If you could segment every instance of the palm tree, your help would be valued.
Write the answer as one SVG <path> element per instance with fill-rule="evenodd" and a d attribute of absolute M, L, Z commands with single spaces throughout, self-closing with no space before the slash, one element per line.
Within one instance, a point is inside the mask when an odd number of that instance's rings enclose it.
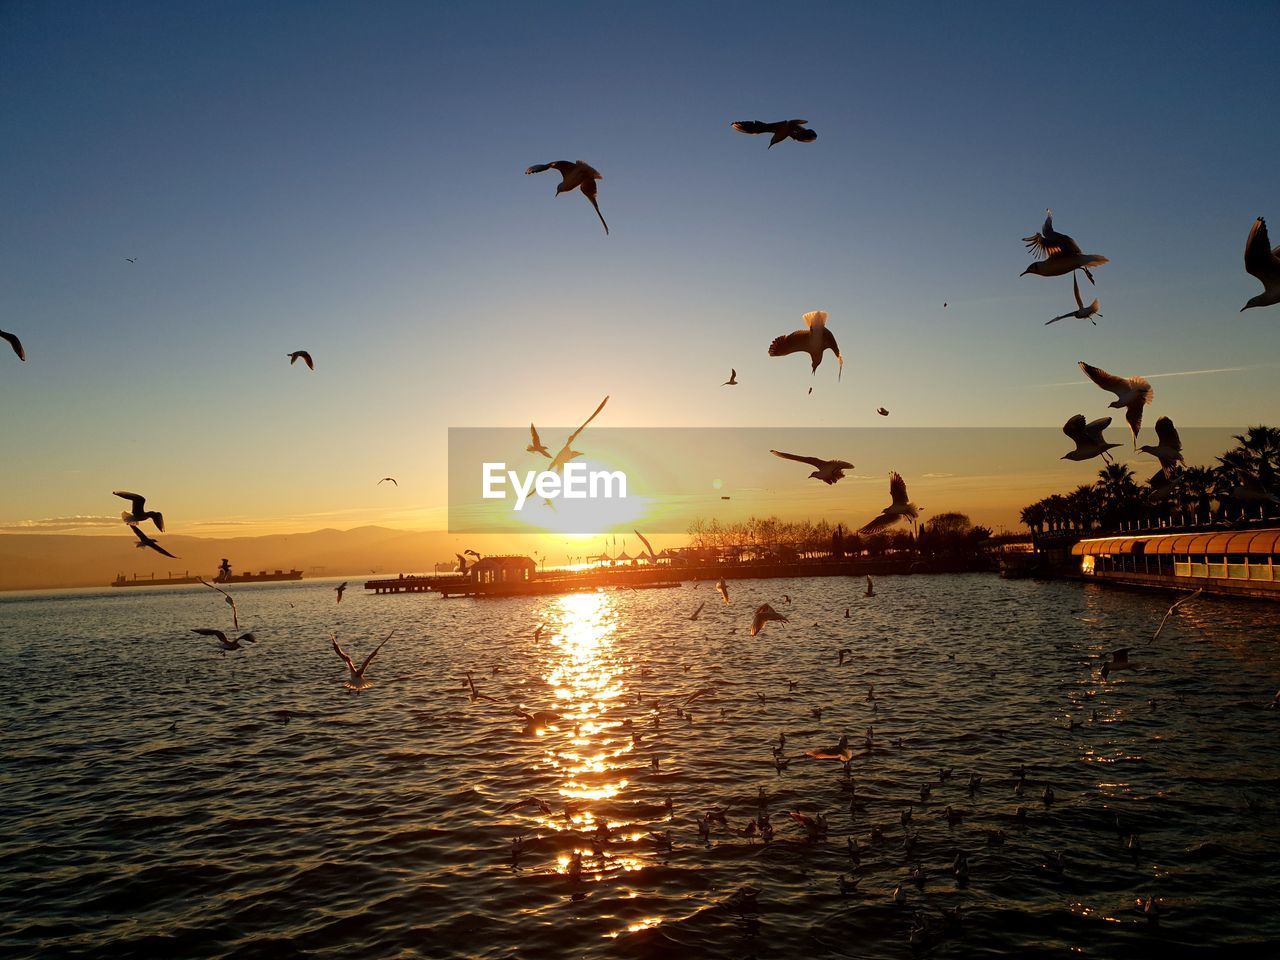
<path fill-rule="evenodd" d="M 1095 486 L 1090 484 L 1085 484 L 1078 487 L 1067 496 L 1068 505 L 1078 528 L 1082 530 L 1088 530 L 1092 529 L 1099 515 L 1101 506 L 1101 498 Z"/>
<path fill-rule="evenodd" d="M 1021 522 L 1030 529 L 1034 545 L 1038 536 L 1042 534 L 1046 518 L 1046 511 L 1043 501 L 1038 501 L 1023 508 L 1020 515 Z"/>
<path fill-rule="evenodd" d="M 1124 464 L 1112 463 L 1099 472 L 1099 479 L 1096 485 L 1097 492 L 1102 502 L 1102 514 L 1105 526 L 1112 529 L 1118 528 L 1122 520 L 1130 518 L 1137 512 L 1140 498 L 1140 491 L 1136 483 L 1133 471 Z"/>
<path fill-rule="evenodd" d="M 1195 522 L 1207 521 L 1211 513 L 1211 502 L 1216 486 L 1217 478 L 1215 469 L 1202 466 L 1186 467 L 1180 474 L 1180 481 L 1184 507 L 1194 514 Z"/>

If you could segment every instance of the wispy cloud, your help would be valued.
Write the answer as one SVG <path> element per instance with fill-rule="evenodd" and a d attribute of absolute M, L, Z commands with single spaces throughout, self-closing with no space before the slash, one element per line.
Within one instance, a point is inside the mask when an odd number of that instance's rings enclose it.
<path fill-rule="evenodd" d="M 1277 363 L 1264 363 L 1249 365 L 1182 371 L 1143 374 L 1148 379 L 1209 375 L 1239 372 L 1276 367 Z M 1090 383 L 1084 376 L 1076 380 L 1043 384 L 1046 387 L 1064 387 Z"/>
<path fill-rule="evenodd" d="M 921 477 L 929 479 L 940 479 L 953 478 L 957 476 L 957 474 L 951 473 L 924 473 Z"/>
<path fill-rule="evenodd" d="M 59 517 L 0 522 L 0 532 L 56 532 L 69 530 L 120 525 L 120 517 L 90 516 Z"/>

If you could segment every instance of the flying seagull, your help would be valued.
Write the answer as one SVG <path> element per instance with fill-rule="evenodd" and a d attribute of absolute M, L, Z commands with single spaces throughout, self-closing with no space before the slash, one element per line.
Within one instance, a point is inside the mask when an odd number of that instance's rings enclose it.
<path fill-rule="evenodd" d="M 127 258 L 123 258 L 128 262 L 132 263 L 136 263 L 136 258 L 125 257 Z"/>
<path fill-rule="evenodd" d="M 891 472 L 890 477 L 890 492 L 892 502 L 876 517 L 863 526 L 859 532 L 870 533 L 885 529 L 905 518 L 913 522 L 918 519 L 918 507 L 909 500 L 904 480 L 897 472 Z"/>
<path fill-rule="evenodd" d="M 889 412 L 886 408 L 882 407 L 878 407 L 876 412 L 882 416 L 888 416 Z"/>
<path fill-rule="evenodd" d="M 466 574 L 468 568 L 468 564 L 464 554 L 455 554 L 458 561 L 458 573 Z"/>
<path fill-rule="evenodd" d="M 146 511 L 145 506 L 145 497 L 141 495 L 124 491 L 113 491 L 113 495 L 131 501 L 132 511 L 124 511 L 121 516 L 123 521 L 127 524 L 134 526 L 148 519 L 152 520 L 159 532 L 164 532 L 164 522 L 162 514 L 157 511 Z"/>
<path fill-rule="evenodd" d="M 725 381 L 722 385 L 738 385 L 738 382 L 736 378 L 736 369 L 731 368 L 731 376 L 729 380 Z"/>
<path fill-rule="evenodd" d="M 1230 490 L 1228 496 L 1233 499 L 1249 503 L 1265 503 L 1280 504 L 1280 498 L 1268 490 L 1257 475 L 1242 469 L 1235 469 L 1236 484 Z"/>
<path fill-rule="evenodd" d="M 1156 457 L 1160 462 L 1165 476 L 1172 479 L 1178 463 L 1185 463 L 1182 452 L 1182 444 L 1178 433 L 1171 419 L 1165 415 L 1156 420 L 1155 429 L 1159 441 L 1158 445 L 1144 445 L 1138 450 Z"/>
<path fill-rule="evenodd" d="M 786 139 L 790 138 L 798 142 L 811 142 L 817 139 L 817 132 L 804 126 L 810 121 L 802 119 L 793 119 L 774 122 L 766 122 L 754 120 L 732 122 L 731 126 L 737 131 L 745 134 L 756 135 L 768 133 L 772 135 L 768 149 Z"/>
<path fill-rule="evenodd" d="M 816 468 L 808 477 L 821 480 L 828 485 L 833 485 L 845 476 L 844 470 L 854 470 L 854 464 L 841 460 L 824 460 L 819 458 L 796 455 L 770 449 L 770 453 L 780 458 L 808 464 Z"/>
<path fill-rule="evenodd" d="M 394 478 L 389 476 L 380 479 L 377 484 L 378 486 L 383 482 L 389 481 L 398 487 L 398 481 Z"/>
<path fill-rule="evenodd" d="M 649 558 L 653 560 L 657 558 L 647 538 L 637 530 L 634 530 L 635 535 L 641 540 L 645 547 Z"/>
<path fill-rule="evenodd" d="M 806 352 L 810 355 L 814 374 L 821 361 L 825 350 L 830 349 L 835 355 L 839 364 L 838 380 L 842 373 L 843 359 L 835 339 L 826 326 L 828 315 L 827 311 L 817 310 L 802 315 L 806 328 L 774 339 L 767 350 L 770 357 L 783 356 L 798 352 Z"/>
<path fill-rule="evenodd" d="M 193 628 L 192 632 L 201 636 L 214 637 L 218 640 L 222 652 L 233 650 L 242 649 L 241 642 L 256 643 L 256 638 L 252 632 L 246 633 L 234 639 L 228 638 L 223 631 L 210 628 Z"/>
<path fill-rule="evenodd" d="M 688 617 L 689 620 L 693 621 L 697 621 L 703 608 L 705 607 L 706 601 L 703 601 Z"/>
<path fill-rule="evenodd" d="M 723 577 L 720 577 L 717 581 L 715 585 L 716 588 L 721 595 L 725 604 L 729 604 L 729 594 L 727 584 Z"/>
<path fill-rule="evenodd" d="M 1048 325 L 1066 318 L 1087 319 L 1095 326 L 1096 322 L 1093 317 L 1103 317 L 1099 312 L 1099 299 L 1095 298 L 1089 307 L 1085 308 L 1078 286 L 1078 282 L 1073 274 L 1073 290 L 1078 309 L 1055 317 L 1044 323 Z"/>
<path fill-rule="evenodd" d="M 25 351 L 20 340 L 17 335 L 0 330 L 0 338 L 8 342 L 20 361 L 26 361 L 26 356 Z"/>
<path fill-rule="evenodd" d="M 549 163 L 533 165 L 526 169 L 526 175 L 540 173 L 550 169 L 555 169 L 561 174 L 562 180 L 556 189 L 556 196 L 579 188 L 591 203 L 608 235 L 609 228 L 598 206 L 596 181 L 602 179 L 602 175 L 596 170 L 584 161 L 569 162 L 563 159 Z"/>
<path fill-rule="evenodd" d="M 1145 496 L 1150 503 L 1160 503 L 1171 497 L 1177 490 L 1178 484 L 1166 474 L 1162 466 L 1147 482 L 1150 489 Z"/>
<path fill-rule="evenodd" d="M 1041 232 L 1023 239 L 1027 246 L 1043 259 L 1028 266 L 1022 275 L 1032 274 L 1044 277 L 1062 276 L 1080 268 L 1092 284 L 1094 280 L 1089 268 L 1108 263 L 1108 257 L 1083 253 L 1078 245 L 1070 236 L 1054 231 L 1051 210 L 1046 210 L 1046 217 Z"/>
<path fill-rule="evenodd" d="M 1103 389 L 1116 394 L 1117 399 L 1108 405 L 1112 408 L 1124 408 L 1126 412 L 1125 417 L 1131 429 L 1135 443 L 1141 426 L 1143 407 L 1153 401 L 1154 395 L 1153 389 L 1146 378 L 1136 376 L 1128 379 L 1112 375 L 1101 369 L 1081 361 L 1078 365 L 1088 378 Z"/>
<path fill-rule="evenodd" d="M 787 617 L 774 610 L 770 604 L 766 603 L 756 609 L 753 618 L 750 630 L 751 636 L 756 636 L 763 628 L 766 622 L 773 621 L 789 622 Z"/>
<path fill-rule="evenodd" d="M 548 468 L 548 472 L 559 472 L 567 462 L 580 455 L 579 451 L 572 450 L 571 445 L 582 432 L 595 418 L 601 412 L 610 397 L 606 396 L 587 420 L 569 436 L 564 445 L 552 460 Z"/>
<path fill-rule="evenodd" d="M 394 634 L 394 629 L 374 649 L 366 658 L 361 665 L 357 668 L 349 655 L 343 651 L 336 638 L 336 634 L 331 635 L 332 646 L 336 654 L 341 658 L 348 668 L 349 672 L 349 679 L 343 685 L 348 689 L 359 692 L 373 686 L 371 682 L 365 679 L 365 672 L 382 647 Z"/>
<path fill-rule="evenodd" d="M 1264 218 L 1259 217 L 1252 226 L 1246 244 L 1244 259 L 1246 271 L 1260 281 L 1264 287 L 1264 292 L 1250 299 L 1241 310 L 1280 303 L 1280 247 L 1270 248 L 1268 234 Z"/>
<path fill-rule="evenodd" d="M 551 455 L 541 440 L 535 426 L 531 422 L 530 426 L 531 436 L 531 443 L 526 448 L 526 452 L 542 454 L 546 458 L 551 459 Z"/>
<path fill-rule="evenodd" d="M 334 588 L 337 596 L 336 602 L 341 603 L 344 592 L 348 585 L 348 582 L 344 581 L 343 583 Z"/>
<path fill-rule="evenodd" d="M 1180 599 L 1171 605 L 1166 612 L 1152 638 L 1154 642 L 1160 635 L 1169 618 L 1178 607 L 1196 598 L 1203 592 L 1203 588 L 1198 588 L 1192 593 Z"/>
<path fill-rule="evenodd" d="M 312 358 L 308 351 L 302 350 L 292 352 L 288 355 L 290 359 L 290 364 L 293 365 L 300 358 L 304 361 L 306 365 L 310 370 L 314 371 L 314 363 Z"/>
<path fill-rule="evenodd" d="M 180 559 L 159 545 L 157 541 L 143 533 L 139 527 L 131 525 L 130 528 L 138 538 L 139 543 L 135 545 L 138 548 L 149 547 L 157 552 L 173 559 Z"/>
<path fill-rule="evenodd" d="M 1083 414 L 1076 414 L 1063 425 L 1063 432 L 1076 443 L 1076 448 L 1060 458 L 1075 461 L 1084 461 L 1097 456 L 1102 456 L 1105 462 L 1114 462 L 1107 450 L 1120 446 L 1120 444 L 1106 442 L 1102 432 L 1112 423 L 1112 417 L 1105 417 L 1087 423 Z"/>
<path fill-rule="evenodd" d="M 203 578 L 199 578 L 199 582 L 208 587 L 215 590 L 223 595 L 226 603 L 231 607 L 233 615 L 233 627 L 239 630 L 238 617 L 238 610 L 234 600 L 228 592 L 217 586 L 204 580 Z"/>

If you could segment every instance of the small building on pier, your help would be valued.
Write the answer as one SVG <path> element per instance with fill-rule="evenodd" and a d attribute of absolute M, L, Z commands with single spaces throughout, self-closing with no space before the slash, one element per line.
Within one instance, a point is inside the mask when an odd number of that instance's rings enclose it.
<path fill-rule="evenodd" d="M 1083 578 L 1162 587 L 1185 588 L 1203 588 L 1208 592 L 1266 597 L 1280 600 L 1280 527 L 1231 532 L 1182 533 L 1147 536 L 1110 537 L 1082 540 L 1073 546 L 1071 555 L 1080 557 L 1080 573 Z"/>
<path fill-rule="evenodd" d="M 505 555 L 501 556 L 486 556 L 472 564 L 466 572 L 474 584 L 510 584 L 530 581 L 536 571 L 536 563 L 527 556 Z"/>

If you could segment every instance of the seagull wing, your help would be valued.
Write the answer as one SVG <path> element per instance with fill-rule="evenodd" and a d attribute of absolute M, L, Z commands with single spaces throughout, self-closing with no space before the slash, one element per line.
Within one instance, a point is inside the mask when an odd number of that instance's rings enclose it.
<path fill-rule="evenodd" d="M 783 356 L 798 352 L 807 352 L 808 348 L 810 335 L 808 329 L 795 331 L 789 334 L 775 338 L 771 343 L 768 349 L 768 356 Z"/>
<path fill-rule="evenodd" d="M 882 513 L 860 528 L 859 533 L 874 533 L 893 525 L 898 520 L 898 516 L 882 512 Z"/>
<path fill-rule="evenodd" d="M 905 505 L 909 503 L 909 499 L 905 483 L 900 474 L 893 472 L 890 477 L 890 491 L 892 500 L 894 505 Z"/>
<path fill-rule="evenodd" d="M 568 161 L 555 161 L 555 162 L 540 164 L 535 164 L 527 168 L 525 172 L 526 175 L 534 174 L 544 172 L 550 169 L 559 169 L 557 164 L 564 163 Z"/>
<path fill-rule="evenodd" d="M 1088 378 L 1101 388 L 1119 396 L 1127 392 L 1132 386 L 1131 382 L 1127 379 L 1110 374 L 1101 369 L 1080 361 L 1078 365 Z"/>
<path fill-rule="evenodd" d="M 1090 438 L 1100 442 L 1103 440 L 1102 433 L 1111 423 L 1113 418 L 1109 416 L 1090 421 L 1084 428 L 1085 432 Z"/>
<path fill-rule="evenodd" d="M 608 401 L 609 396 L 606 396 L 601 402 L 592 414 L 567 440 L 565 445 L 566 449 L 596 417 L 601 412 Z"/>
<path fill-rule="evenodd" d="M 1078 445 L 1089 439 L 1088 425 L 1083 414 L 1077 414 L 1069 419 L 1062 428 L 1064 433 Z M 1109 424 L 1110 418 L 1107 418 Z"/>
<path fill-rule="evenodd" d="M 394 630 L 386 636 L 363 661 L 358 671 L 361 675 L 374 659 L 385 643 L 395 634 Z"/>
<path fill-rule="evenodd" d="M 341 648 L 336 639 L 336 635 L 331 635 L 331 640 L 332 646 L 335 652 L 344 662 L 352 672 L 356 672 L 356 668 L 353 662 L 347 653 Z"/>
<path fill-rule="evenodd" d="M 1252 226 L 1246 245 L 1244 259 L 1246 271 L 1262 282 L 1268 289 L 1280 282 L 1280 256 L 1271 249 L 1265 220 L 1259 217 Z"/>
<path fill-rule="evenodd" d="M 131 502 L 133 515 L 140 517 L 145 509 L 145 497 L 134 493 L 123 491 L 113 491 L 113 495 L 127 500 Z"/>
<path fill-rule="evenodd" d="M 157 541 L 153 540 L 145 541 L 147 546 L 159 553 L 173 559 L 179 559 L 166 549 L 159 545 Z"/>
<path fill-rule="evenodd" d="M 835 354 L 839 365 L 838 374 L 838 380 L 842 374 L 843 362 L 842 355 L 833 334 L 824 325 L 823 330 L 822 344 L 824 350 L 829 349 Z"/>
<path fill-rule="evenodd" d="M 1146 402 L 1145 398 L 1134 401 L 1127 405 L 1126 409 L 1125 418 L 1131 429 L 1135 442 L 1140 430 L 1143 416 L 1143 408 Z"/>
<path fill-rule="evenodd" d="M 1171 419 L 1165 415 L 1156 420 L 1155 430 L 1161 446 L 1181 453 L 1182 445 L 1178 432 Z"/>
<path fill-rule="evenodd" d="M 0 339 L 3 339 L 9 343 L 20 360 L 25 361 L 26 357 L 25 351 L 17 335 L 0 330 Z"/>
<path fill-rule="evenodd" d="M 648 553 L 651 558 L 655 556 L 654 552 L 647 538 L 636 529 L 634 532 L 644 545 Z"/>
<path fill-rule="evenodd" d="M 770 450 L 770 453 L 781 458 L 808 464 L 818 469 L 823 468 L 827 462 L 818 458 L 791 454 L 775 450 Z"/>
<path fill-rule="evenodd" d="M 228 639 L 223 631 L 211 628 L 193 628 L 192 632 L 202 636 L 213 637 L 223 642 L 227 642 Z"/>
<path fill-rule="evenodd" d="M 771 123 L 754 120 L 732 122 L 731 126 L 737 131 L 746 134 L 753 134 L 775 133 L 783 126 L 783 122 L 775 122 Z"/>
<path fill-rule="evenodd" d="M 1054 230 L 1052 222 L 1052 210 L 1046 210 L 1046 217 L 1041 232 L 1029 237 L 1023 238 L 1028 248 L 1033 250 L 1043 258 L 1047 258 L 1064 253 L 1073 253 L 1078 254 L 1082 252 L 1077 243 L 1069 236 Z"/>
<path fill-rule="evenodd" d="M 1072 274 L 1074 298 L 1080 310 L 1084 309 L 1082 298 L 1079 290 L 1078 283 L 1074 270 Z"/>

